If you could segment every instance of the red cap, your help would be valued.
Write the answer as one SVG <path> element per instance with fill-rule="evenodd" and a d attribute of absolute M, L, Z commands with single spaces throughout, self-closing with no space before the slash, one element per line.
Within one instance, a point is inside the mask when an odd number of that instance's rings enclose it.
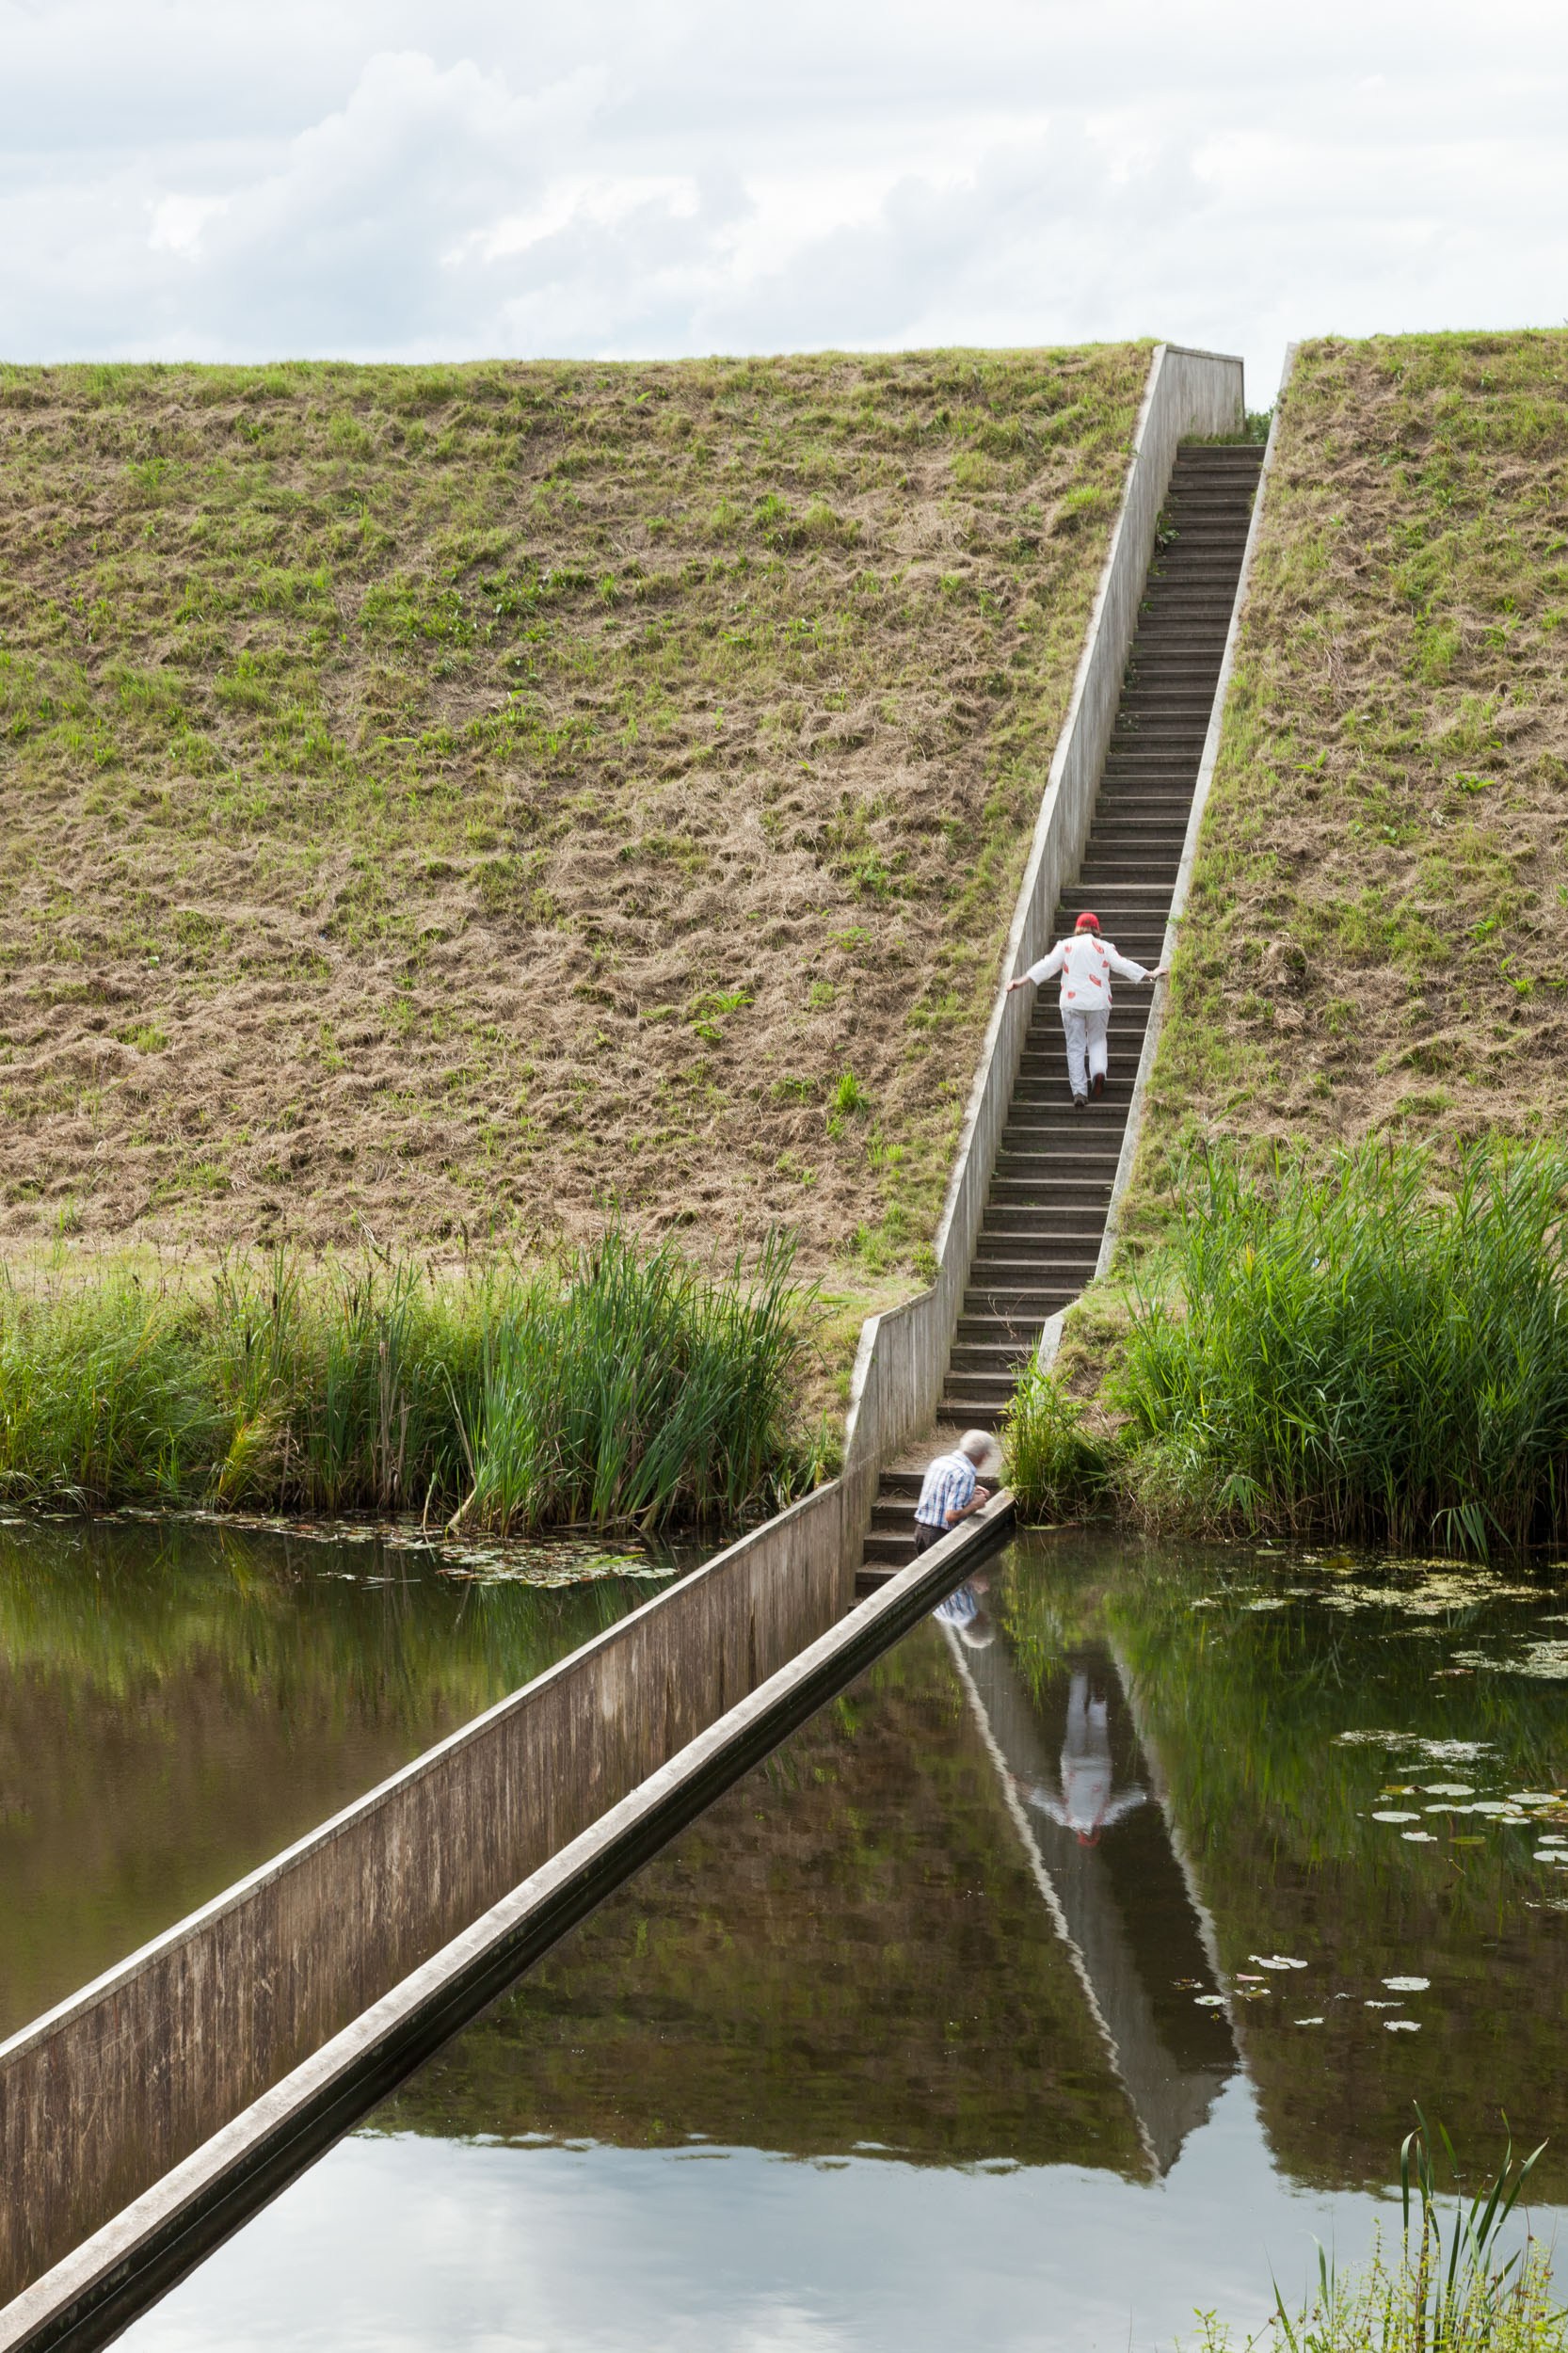
<path fill-rule="evenodd" d="M 1098 934 L 1100 928 L 1099 920 L 1096 915 L 1089 911 L 1083 911 L 1078 917 L 1075 927 L 1077 931 L 1091 930 Z"/>

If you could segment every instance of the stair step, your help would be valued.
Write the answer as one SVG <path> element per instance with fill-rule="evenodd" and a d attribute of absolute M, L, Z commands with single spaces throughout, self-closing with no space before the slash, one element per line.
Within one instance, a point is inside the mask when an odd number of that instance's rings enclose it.
<path fill-rule="evenodd" d="M 1120 952 L 1151 968 L 1161 952 L 1225 644 L 1263 453 L 1256 444 L 1184 445 L 1177 453 L 1163 507 L 1170 535 L 1151 564 L 1079 872 L 1053 910 L 1053 937 L 1070 935 L 1080 912 L 1091 906 Z M 1025 1042 L 966 1287 L 938 1413 L 953 1421 L 994 1429 L 1004 1415 L 1048 1317 L 1080 1295 L 1095 1268 L 1152 1004 L 1152 992 L 1130 984 L 1115 995 L 1106 1092 L 1080 1110 L 1069 1099 L 1056 988 L 1042 988 Z M 920 1473 L 887 1473 L 880 1485 L 856 1590 L 872 1590 L 913 1559 L 913 1511 Z"/>
<path fill-rule="evenodd" d="M 966 1301 L 988 1285 L 1026 1289 L 1080 1278 L 1084 1267 L 1093 1267 L 1098 1247 L 1092 1237 L 1078 1238 L 1075 1249 L 1073 1238 L 1043 1243 L 1035 1255 L 1027 1255 L 1016 1237 L 1006 1257 L 986 1257 L 978 1254 L 970 1268 L 970 1289 L 966 1294 Z"/>

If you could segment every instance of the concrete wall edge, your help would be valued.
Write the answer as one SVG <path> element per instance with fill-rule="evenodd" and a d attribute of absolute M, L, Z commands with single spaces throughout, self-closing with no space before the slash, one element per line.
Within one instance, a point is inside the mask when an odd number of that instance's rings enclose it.
<path fill-rule="evenodd" d="M 808 1513 L 834 1509 L 841 1500 L 840 1481 L 825 1482 L 670 1585 L 422 1753 L 392 1774 L 104 1972 L 0 2042 L 0 2070 L 139 1975 L 151 1961 L 232 1912 L 310 1855 L 331 1845 L 414 1785 L 438 1773 L 454 1756 L 482 1740 L 499 1722 L 533 1705 L 551 1685 L 587 1673 L 601 1654 L 621 1644 L 634 1625 L 688 1598 L 696 1587 L 720 1577 L 745 1552 L 762 1545 Z"/>
<path fill-rule="evenodd" d="M 1155 345 L 1132 438 L 1122 494 L 1032 838 L 936 1239 L 936 1280 L 928 1289 L 868 1323 L 856 1359 L 845 1440 L 845 1468 L 867 1459 L 887 1460 L 933 1416 L 1029 1025 L 1029 1002 L 1007 995 L 1007 984 L 1042 952 L 1058 892 L 1082 852 L 1152 550 L 1159 510 L 1180 436 L 1201 423 L 1220 429 L 1244 415 L 1243 362 L 1233 355 L 1196 354 L 1162 343 Z M 902 1399 L 883 1401 L 894 1346 L 923 1366 Z"/>
<path fill-rule="evenodd" d="M 1012 1531 L 1015 1516 L 1012 1496 L 1004 1488 L 984 1508 L 841 1619 L 486 1913 L 0 2311 L 0 2353 L 80 2353 L 107 2340 L 198 2264 L 341 2135 L 367 2091 L 379 2098 L 467 2022 L 500 1987 L 576 1926 L 617 1882 L 677 1835 L 723 1789 L 758 1763 L 947 1594 Z"/>
<path fill-rule="evenodd" d="M 1253 507 L 1217 683 L 1161 951 L 1161 961 L 1169 962 L 1176 952 L 1189 896 L 1199 838 L 1222 744 L 1224 712 L 1273 464 L 1284 401 L 1293 370 L 1298 345 L 1291 343 L 1287 351 Z M 1121 1218 L 1142 1139 L 1149 1086 L 1163 1025 L 1166 998 L 1157 996 L 1152 1006 L 1134 1081 L 1132 1098 L 1113 1181 L 1105 1230 L 1093 1281 L 1109 1275 L 1119 1241 Z M 1043 1333 L 1036 1362 L 1042 1371 L 1049 1371 L 1061 1343 L 1063 1317 L 1058 1315 Z"/>

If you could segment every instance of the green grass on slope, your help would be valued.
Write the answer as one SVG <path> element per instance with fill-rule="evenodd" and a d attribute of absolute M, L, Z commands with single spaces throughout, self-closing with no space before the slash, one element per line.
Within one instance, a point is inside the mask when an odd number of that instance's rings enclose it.
<path fill-rule="evenodd" d="M 1230 1132 L 1261 1155 L 1283 1137 L 1320 1148 L 1389 1129 L 1440 1138 L 1561 1130 L 1568 1116 L 1568 870 L 1561 848 L 1568 771 L 1568 333 L 1322 341 L 1303 346 L 1285 403 L 1253 584 L 1154 1082 L 1140 1184 L 1148 1216 L 1183 1141 Z"/>
<path fill-rule="evenodd" d="M 581 1235 L 610 1191 L 644 1224 L 697 1221 L 705 1237 L 787 1217 L 813 1264 L 856 1246 L 869 1271 L 915 1266 L 934 1224 L 1011 905 L 1119 494 L 1149 351 L 1120 347 L 645 365 L 0 369 L 0 771 L 8 811 L 0 911 L 1 1234 L 90 1233 L 216 1241 L 285 1231 L 308 1242 L 541 1228 Z"/>

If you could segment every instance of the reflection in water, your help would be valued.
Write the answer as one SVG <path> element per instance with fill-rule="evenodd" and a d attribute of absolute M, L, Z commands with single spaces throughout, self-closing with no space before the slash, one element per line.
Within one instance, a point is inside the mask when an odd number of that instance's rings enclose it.
<path fill-rule="evenodd" d="M 1096 1845 L 1103 1831 L 1145 1801 L 1146 1791 L 1136 1784 L 1115 1794 L 1109 1724 L 1109 1705 L 1102 1671 L 1092 1679 L 1090 1670 L 1073 1672 L 1068 1693 L 1065 1731 L 1061 1754 L 1059 1786 L 1054 1790 L 1043 1782 L 1026 1791 L 1028 1803 L 1077 1833 L 1080 1845 Z"/>
<path fill-rule="evenodd" d="M 1022 2348 L 1167 2348 L 1201 2305 L 1250 2330 L 1316 2274 L 1318 2238 L 1344 2264 L 1361 2255 L 1415 2098 L 1445 2121 L 1478 2175 L 1500 2154 L 1503 2108 L 1528 2143 L 1560 2131 L 1560 2044 L 1568 2011 L 1568 1687 L 1544 1673 L 1563 1600 L 1524 1580 L 1448 1579 L 1439 1607 L 1417 1568 L 1376 1573 L 1302 1558 L 1164 1554 L 1061 1539 L 1017 1545 L 986 1593 L 919 1630 L 631 1883 L 127 2338 L 136 2353 L 176 2353 L 218 2342 L 261 2353 L 360 2342 L 423 2353 L 456 2345 L 713 2353 L 767 2345 L 818 2353 L 936 2353 L 962 2342 Z"/>
<path fill-rule="evenodd" d="M 1146 1806 L 1144 1773 L 1111 1653 L 1102 1645 L 1066 1655 L 1032 1694 L 1025 1689 L 1008 1649 L 999 1642 L 975 1655 L 955 1651 L 955 1660 L 1010 1792 L 1048 1903 L 1080 1969 L 1089 2007 L 1103 2034 L 1155 2172 L 1167 2173 L 1190 2133 L 1202 2123 L 1236 2061 L 1223 2009 L 1197 2007 L 1192 1993 L 1214 1987 L 1199 1928 L 1159 1808 Z"/>
<path fill-rule="evenodd" d="M 216 1523 L 0 1522 L 0 2038 L 27 2023 L 648 1596 L 651 1586 L 614 1579 L 552 1592 L 514 1582 L 456 1582 L 375 1541 L 325 1543 L 231 1530 Z"/>

